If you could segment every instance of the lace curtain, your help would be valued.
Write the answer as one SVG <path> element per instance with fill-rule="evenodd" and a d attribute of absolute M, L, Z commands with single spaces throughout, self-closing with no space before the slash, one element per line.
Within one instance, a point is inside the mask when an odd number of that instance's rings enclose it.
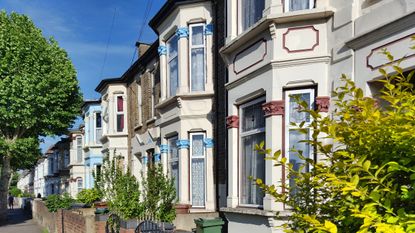
<path fill-rule="evenodd" d="M 310 1 L 308 0 L 290 0 L 290 5 L 289 3 L 290 7 L 289 6 L 290 10 L 290 11 L 294 11 L 308 9 L 310 8 L 310 3 L 309 5 Z"/>
<path fill-rule="evenodd" d="M 242 21 L 242 26 L 243 30 L 245 30 L 254 24 L 262 18 L 263 11 L 265 7 L 265 0 L 241 0 L 242 4 L 241 3 Z"/>

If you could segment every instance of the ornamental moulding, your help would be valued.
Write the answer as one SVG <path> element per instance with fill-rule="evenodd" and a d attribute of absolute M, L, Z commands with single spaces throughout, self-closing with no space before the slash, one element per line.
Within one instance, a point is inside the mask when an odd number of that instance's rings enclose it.
<path fill-rule="evenodd" d="M 158 52 L 159 56 L 166 55 L 167 53 L 167 47 L 162 45 L 158 47 Z"/>
<path fill-rule="evenodd" d="M 203 141 L 206 148 L 213 148 L 214 143 L 212 138 L 205 138 L 204 141 Z"/>
<path fill-rule="evenodd" d="M 320 96 L 316 98 L 316 104 L 318 111 L 323 112 L 328 112 L 330 104 L 330 97 L 326 96 Z"/>
<path fill-rule="evenodd" d="M 168 145 L 163 144 L 161 145 L 160 146 L 160 152 L 163 153 L 168 153 Z"/>
<path fill-rule="evenodd" d="M 181 27 L 176 30 L 176 35 L 180 38 L 187 38 L 189 35 L 189 31 L 187 27 Z"/>
<path fill-rule="evenodd" d="M 161 155 L 157 153 L 158 154 L 154 154 L 154 158 L 155 162 L 160 162 L 161 160 Z"/>
<path fill-rule="evenodd" d="M 213 33 L 213 24 L 208 24 L 205 26 L 204 33 L 206 35 L 212 35 Z"/>
<path fill-rule="evenodd" d="M 230 128 L 238 128 L 239 126 L 239 117 L 235 115 L 231 115 L 233 116 L 228 116 L 226 119 L 227 128 L 229 129 Z"/>
<path fill-rule="evenodd" d="M 188 149 L 190 146 L 189 140 L 185 139 L 181 139 L 183 140 L 178 140 L 176 141 L 176 145 L 178 149 Z"/>
<path fill-rule="evenodd" d="M 264 114 L 265 117 L 272 116 L 280 115 L 283 116 L 284 114 L 284 110 L 285 104 L 284 100 L 277 100 L 275 101 L 271 101 L 263 104 L 262 107 Z"/>

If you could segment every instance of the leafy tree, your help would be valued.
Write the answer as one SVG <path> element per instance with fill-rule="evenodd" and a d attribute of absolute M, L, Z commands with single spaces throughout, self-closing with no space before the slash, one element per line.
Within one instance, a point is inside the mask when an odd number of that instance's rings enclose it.
<path fill-rule="evenodd" d="M 8 14 L 1 10 L 0 15 L 0 164 L 1 168 L 0 181 L 0 221 L 6 217 L 7 205 L 7 195 L 9 187 L 9 182 L 12 170 L 27 168 L 33 166 L 40 154 L 38 136 L 61 134 L 67 131 L 68 127 L 79 113 L 82 100 L 74 67 L 67 54 L 53 38 L 45 39 L 39 30 L 27 16 L 14 13 Z"/>
<path fill-rule="evenodd" d="M 276 201 L 281 202 L 292 208 L 292 214 L 285 226 L 288 232 L 386 232 L 415 232 L 415 131 L 415 91 L 412 79 L 414 72 L 404 73 L 398 65 L 391 65 L 395 73 L 389 76 L 383 68 L 379 70 L 385 77 L 381 81 L 384 87 L 375 99 L 363 96 L 363 91 L 350 80 L 343 76 L 344 86 L 339 88 L 333 93 L 335 109 L 330 117 L 322 117 L 318 111 L 303 110 L 310 113 L 314 120 L 311 125 L 313 129 L 312 139 L 300 143 L 311 143 L 319 157 L 326 158 L 318 161 L 302 157 L 302 151 L 297 151 L 303 162 L 302 168 L 295 170 L 279 150 L 274 153 L 259 146 L 259 150 L 268 155 L 267 159 L 275 160 L 276 166 L 284 166 L 290 177 L 295 178 L 296 184 L 294 188 L 281 185 L 266 185 L 258 178 L 256 182 L 265 192 L 275 197 Z M 330 140 L 334 143 L 323 144 L 322 139 Z M 390 60 L 394 60 L 390 53 L 384 52 Z M 304 172 L 305 165 L 311 168 L 309 172 Z M 305 101 L 299 103 L 307 110 Z M 281 192 L 282 186 L 285 188 L 286 192 Z M 306 129 L 299 129 L 304 134 Z"/>

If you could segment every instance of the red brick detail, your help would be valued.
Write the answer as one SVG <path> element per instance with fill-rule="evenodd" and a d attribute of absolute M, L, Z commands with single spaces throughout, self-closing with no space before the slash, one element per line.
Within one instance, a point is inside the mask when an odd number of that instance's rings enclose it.
<path fill-rule="evenodd" d="M 191 209 L 191 205 L 185 204 L 177 204 L 175 207 L 176 210 L 176 214 L 188 214 L 189 212 L 190 207 Z"/>
<path fill-rule="evenodd" d="M 330 97 L 326 96 L 320 96 L 316 98 L 316 103 L 317 109 L 321 112 L 328 112 L 330 104 Z"/>
<path fill-rule="evenodd" d="M 283 116 L 284 114 L 284 109 L 285 105 L 284 100 L 278 100 L 276 101 L 271 101 L 263 104 L 262 107 L 265 117 L 279 115 Z"/>
<path fill-rule="evenodd" d="M 231 115 L 233 116 L 228 116 L 226 119 L 227 128 L 239 128 L 239 117 L 235 115 Z"/>

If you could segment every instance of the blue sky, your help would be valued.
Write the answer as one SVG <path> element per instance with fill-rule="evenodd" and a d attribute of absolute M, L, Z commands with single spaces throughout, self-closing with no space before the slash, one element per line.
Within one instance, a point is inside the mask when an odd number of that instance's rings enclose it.
<path fill-rule="evenodd" d="M 61 47 L 67 51 L 76 68 L 81 89 L 86 99 L 99 98 L 99 94 L 93 91 L 102 78 L 119 77 L 131 64 L 136 42 L 139 36 L 140 28 L 143 24 L 146 6 L 151 1 L 151 8 L 147 22 L 161 7 L 165 0 L 66 0 L 0 0 L 0 8 L 9 12 L 13 11 L 27 15 L 32 19 L 36 26 L 40 28 L 47 37 L 52 36 L 57 40 Z M 151 43 L 156 39 L 156 35 L 145 22 L 140 41 Z M 46 148 L 58 139 L 46 138 L 42 148 Z"/>

